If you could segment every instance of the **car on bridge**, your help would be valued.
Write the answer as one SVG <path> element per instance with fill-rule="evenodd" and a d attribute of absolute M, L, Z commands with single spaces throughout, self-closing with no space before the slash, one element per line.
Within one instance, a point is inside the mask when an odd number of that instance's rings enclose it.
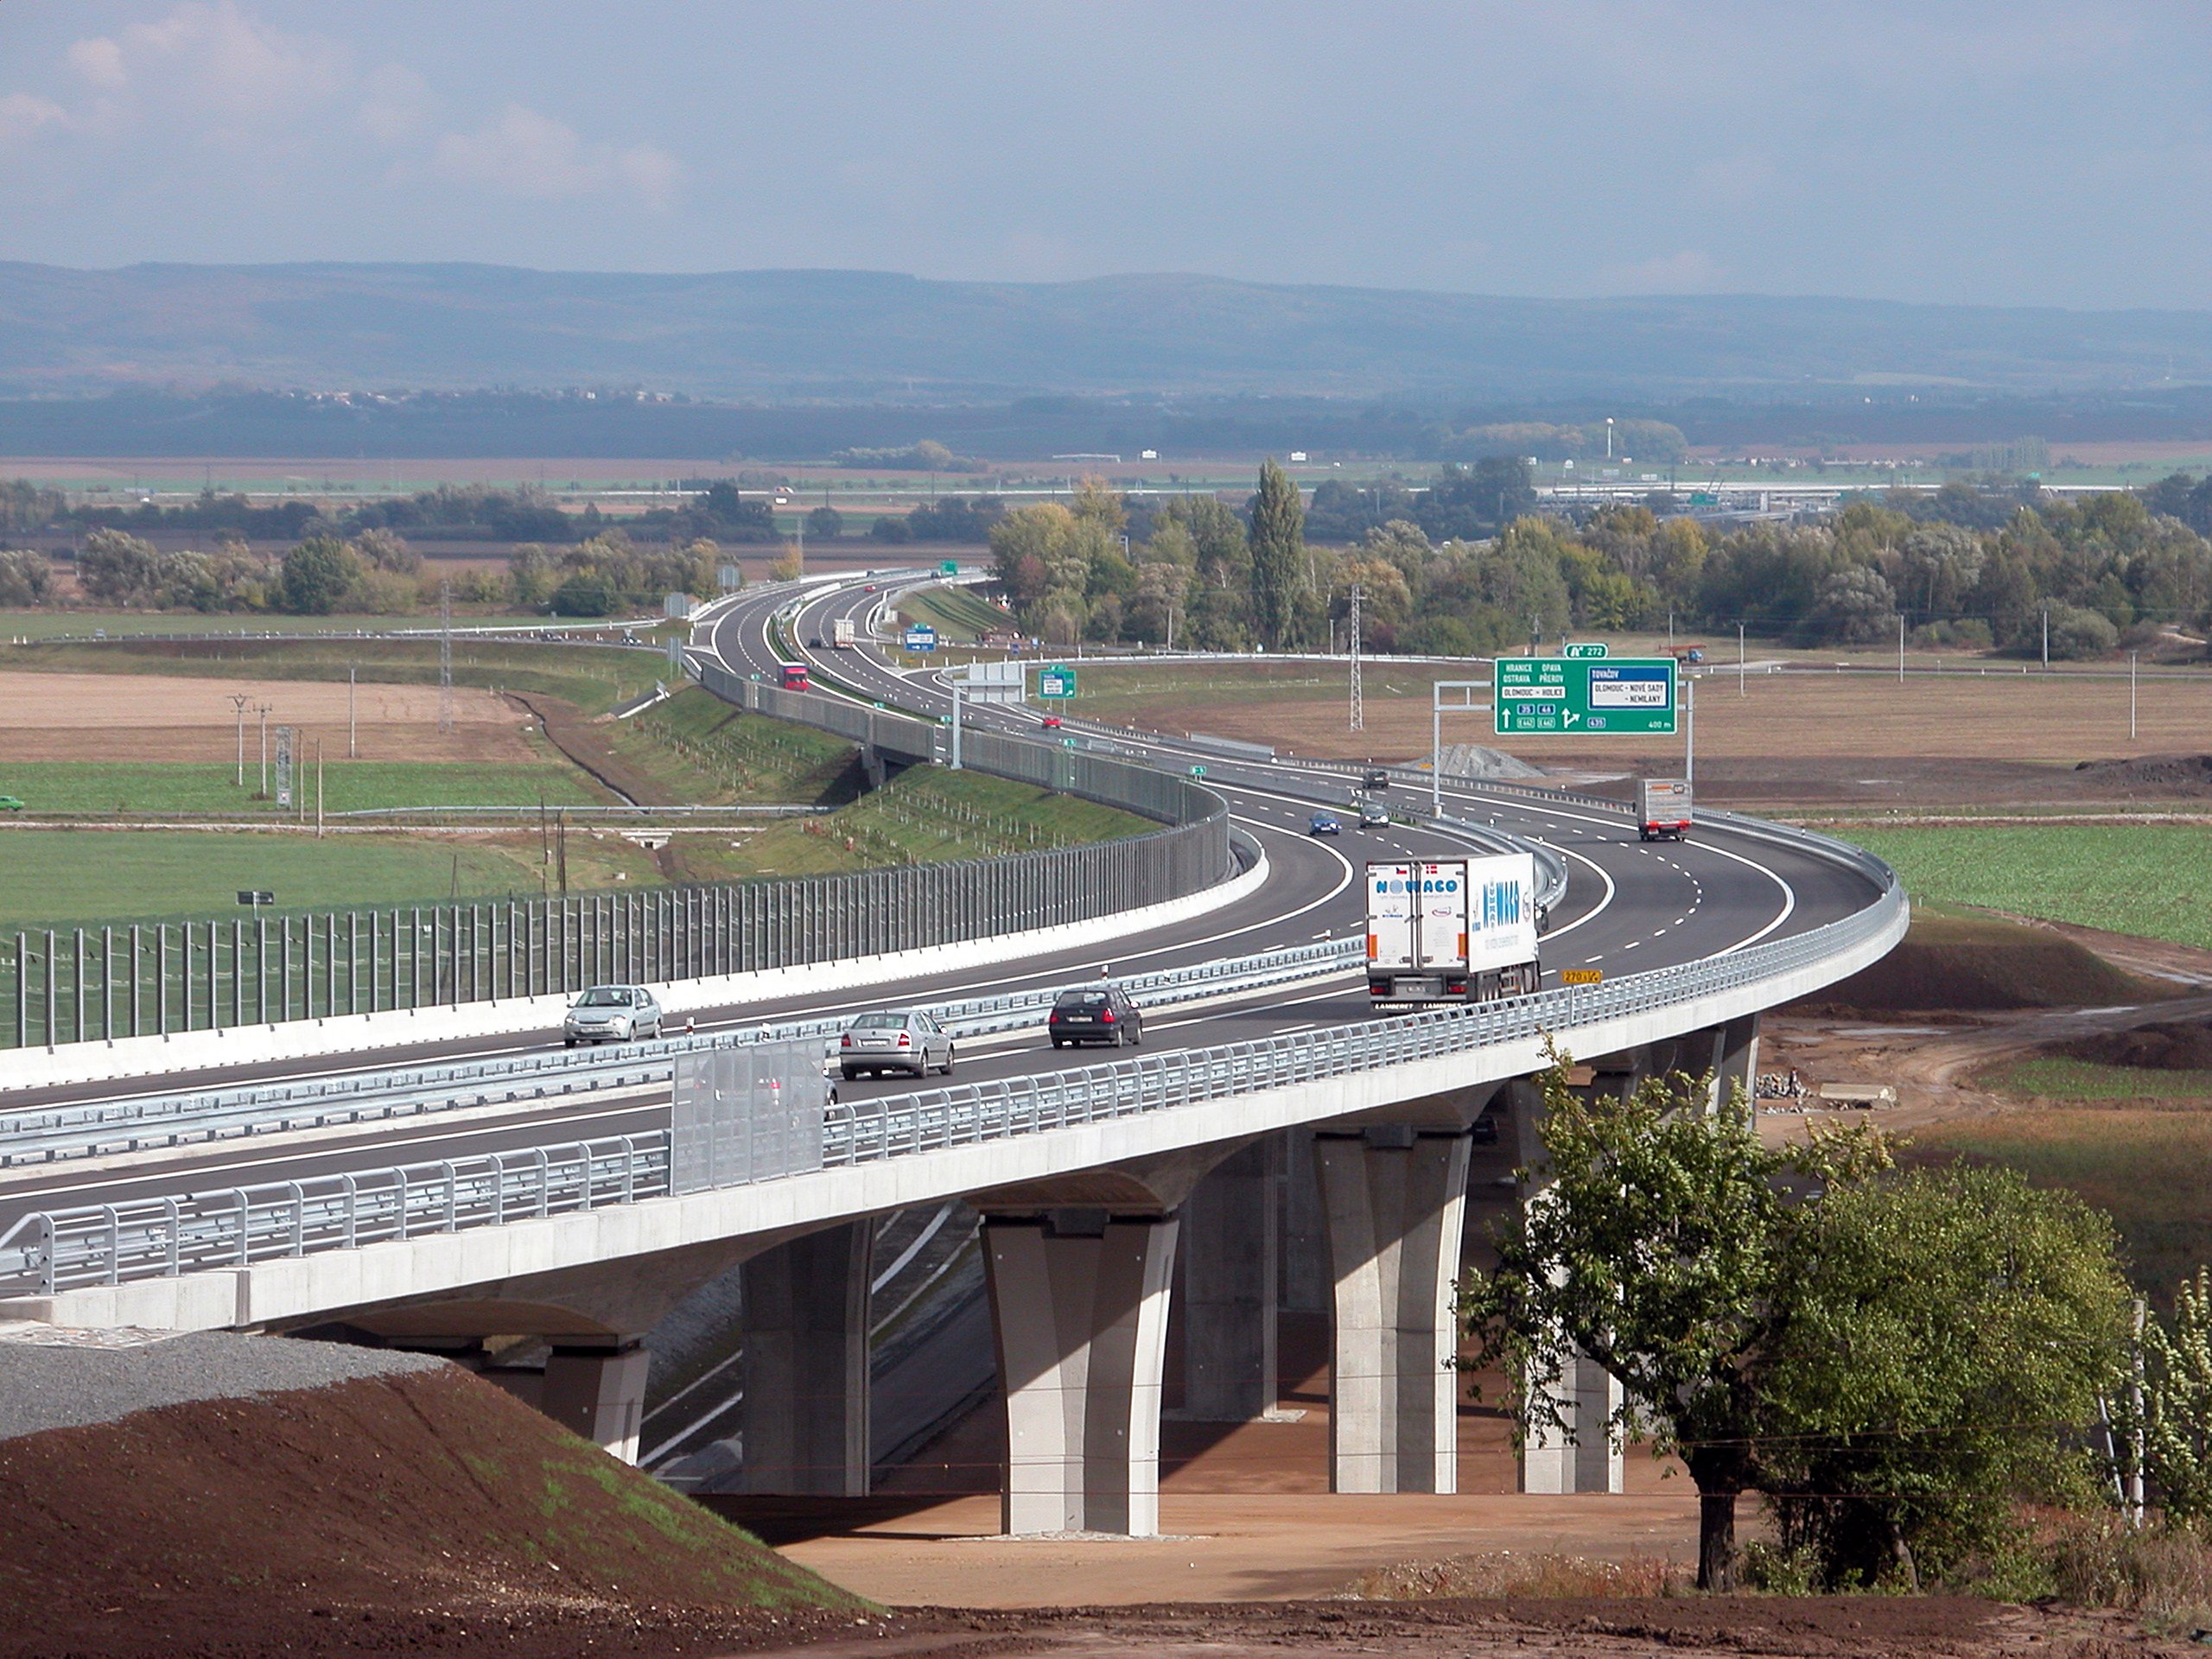
<path fill-rule="evenodd" d="M 1063 723 L 1061 717 L 1056 715 L 1046 715 L 1042 717 L 1040 724 L 1043 729 L 1059 729 Z"/>
<path fill-rule="evenodd" d="M 1389 811 L 1378 803 L 1370 800 L 1361 802 L 1358 810 L 1358 819 L 1361 829 L 1388 828 L 1391 822 Z"/>
<path fill-rule="evenodd" d="M 663 1013 L 652 992 L 641 985 L 601 985 L 588 988 L 571 1003 L 563 1022 L 565 1045 L 632 1040 L 662 1035 Z"/>
<path fill-rule="evenodd" d="M 1332 813 L 1314 813 L 1309 820 L 1309 835 L 1316 836 L 1341 835 L 1341 822 Z"/>
<path fill-rule="evenodd" d="M 1068 989 L 1058 994 L 1048 1017 L 1047 1030 L 1053 1048 L 1096 1041 L 1118 1047 L 1140 1046 L 1142 1039 L 1142 1013 L 1120 986 L 1109 985 Z"/>
<path fill-rule="evenodd" d="M 880 1076 L 890 1071 L 903 1071 L 920 1079 L 933 1068 L 950 1077 L 956 1065 L 953 1039 L 928 1014 L 918 1010 L 880 1010 L 862 1014 L 852 1020 L 839 1038 L 838 1061 L 841 1076 L 849 1082 L 865 1075 Z"/>

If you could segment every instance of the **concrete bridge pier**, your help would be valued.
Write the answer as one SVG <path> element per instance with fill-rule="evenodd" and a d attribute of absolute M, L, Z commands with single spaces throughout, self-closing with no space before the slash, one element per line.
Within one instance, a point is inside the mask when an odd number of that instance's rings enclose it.
<path fill-rule="evenodd" d="M 545 1414 L 626 1464 L 638 1463 L 649 1355 L 639 1343 L 626 1342 L 600 1345 L 554 1344 L 545 1363 L 537 1408 Z"/>
<path fill-rule="evenodd" d="M 1278 1376 L 1279 1166 L 1283 1141 L 1274 1135 L 1247 1145 L 1198 1180 L 1181 1208 L 1182 1306 L 1179 1311 L 1184 1344 L 1184 1416 L 1198 1421 L 1241 1422 L 1262 1418 L 1274 1408 Z"/>
<path fill-rule="evenodd" d="M 874 1222 L 866 1218 L 797 1236 L 746 1261 L 741 1268 L 743 1301 L 743 1490 L 758 1493 L 865 1496 L 870 1481 L 870 1373 L 869 1305 Z"/>
<path fill-rule="evenodd" d="M 1171 1282 L 1179 1224 L 1173 1216 L 1119 1216 L 1100 1209 L 1054 1209 L 1035 1216 L 988 1216 L 982 1235 L 988 1290 L 991 1298 L 1007 1426 L 1008 1464 L 1002 1502 L 1002 1529 L 1008 1534 L 1084 1531 L 1147 1536 L 1157 1535 L 1160 1400 Z"/>
<path fill-rule="evenodd" d="M 1454 1492 L 1457 1488 L 1457 1332 L 1451 1300 L 1459 1268 L 1471 1144 L 1466 1130 L 1424 1129 L 1408 1125 L 1319 1135 L 1316 1148 L 1332 1272 L 1332 1490 L 1340 1492 Z"/>
<path fill-rule="evenodd" d="M 1759 1015 L 1756 1011 L 1710 1029 L 1711 1058 L 1707 1063 L 1713 1074 L 1711 1110 L 1726 1109 L 1736 1088 L 1741 1086 L 1748 1110 L 1755 1116 L 1754 1094 L 1758 1065 Z"/>

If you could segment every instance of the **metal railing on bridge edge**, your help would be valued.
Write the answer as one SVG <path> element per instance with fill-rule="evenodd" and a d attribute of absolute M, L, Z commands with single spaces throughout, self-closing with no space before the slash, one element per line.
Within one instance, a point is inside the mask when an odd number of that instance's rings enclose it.
<path fill-rule="evenodd" d="M 838 1167 L 1188 1105 L 1555 1033 L 1569 1039 L 1578 1027 L 1659 1009 L 1796 972 L 1902 925 L 1910 911 L 1903 889 L 1884 866 L 1885 882 L 1874 905 L 1811 931 L 1677 966 L 1487 1004 L 1060 1071 L 1051 1074 L 958 1085 L 827 1109 L 820 1167 Z M 664 1196 L 670 1191 L 671 1138 L 659 1133 L 168 1198 L 60 1210 L 23 1217 L 0 1242 L 0 1292 L 39 1295 L 356 1247 L 371 1242 L 453 1231 Z"/>

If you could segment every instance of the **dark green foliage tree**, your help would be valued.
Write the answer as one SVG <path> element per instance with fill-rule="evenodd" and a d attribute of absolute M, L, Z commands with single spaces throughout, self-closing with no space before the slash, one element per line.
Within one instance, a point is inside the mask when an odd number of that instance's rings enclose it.
<path fill-rule="evenodd" d="M 1422 530 L 1433 539 L 1479 539 L 1497 534 L 1504 524 L 1536 511 L 1537 501 L 1532 473 L 1524 457 L 1492 455 L 1476 461 L 1471 468 L 1446 464 L 1419 504 L 1414 515 Z"/>
<path fill-rule="evenodd" d="M 1883 1160 L 1878 1144 L 1860 1135 L 1824 1136 L 1805 1147 L 1776 1151 L 1761 1145 L 1741 1104 L 1708 1116 L 1704 1084 L 1683 1077 L 1648 1080 L 1629 1097 L 1582 1098 L 1567 1085 L 1563 1061 L 1544 1075 L 1541 1183 L 1499 1234 L 1497 1268 L 1465 1292 L 1461 1306 L 1478 1350 L 1476 1366 L 1503 1368 L 1518 1423 L 1566 1433 L 1557 1393 L 1569 1342 L 1623 1383 L 1625 1401 L 1608 1428 L 1621 1438 L 1649 1437 L 1685 1462 L 1700 1496 L 1699 1586 L 1719 1591 L 1733 1586 L 1737 1500 L 1761 1483 L 1759 1447 L 1773 1421 L 1767 1385 L 1784 1335 L 1789 1282 L 1802 1267 L 1796 1245 L 1800 1195 L 1813 1186 L 1858 1178 Z"/>
<path fill-rule="evenodd" d="M 2130 1293 L 2118 1266 L 2111 1223 L 2069 1193 L 2031 1187 L 2013 1171 L 1960 1166 L 1839 1183 L 1802 1212 L 1793 1254 L 1798 1264 L 1780 1301 L 1782 1336 L 1764 1389 L 1775 1434 L 1761 1447 L 1762 1479 L 1778 1516 L 1783 1546 L 1808 1553 L 1832 1588 L 1945 1578 L 2015 1536 L 2018 1501 L 2092 1502 L 2096 1473 L 2081 1436 L 2120 1383 L 2130 1333 Z"/>
<path fill-rule="evenodd" d="M 1258 490 L 1253 500 L 1250 534 L 1252 613 L 1261 642 L 1275 648 L 1295 642 L 1300 597 L 1308 588 L 1306 556 L 1303 532 L 1304 512 L 1298 489 L 1278 463 L 1270 459 L 1263 461 Z"/>
<path fill-rule="evenodd" d="M 282 607 L 291 613 L 304 615 L 327 614 L 338 608 L 362 571 L 360 561 L 344 543 L 330 537 L 316 537 L 299 544 L 284 556 L 279 588 Z"/>
<path fill-rule="evenodd" d="M 809 540 L 817 542 L 835 540 L 842 535 L 845 517 L 834 507 L 825 505 L 812 510 L 808 515 L 805 523 L 805 534 Z"/>
<path fill-rule="evenodd" d="M 45 554 L 26 550 L 0 550 L 0 607 L 25 607 L 43 604 L 50 586 L 51 567 Z"/>

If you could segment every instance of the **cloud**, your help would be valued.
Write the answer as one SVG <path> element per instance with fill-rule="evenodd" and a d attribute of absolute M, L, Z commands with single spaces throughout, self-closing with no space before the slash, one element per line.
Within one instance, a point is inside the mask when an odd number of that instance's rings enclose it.
<path fill-rule="evenodd" d="M 0 143 L 28 137 L 47 126 L 67 122 L 67 114 L 61 106 L 51 100 L 25 93 L 0 94 Z"/>
<path fill-rule="evenodd" d="M 430 123 L 430 99 L 428 84 L 415 72 L 392 64 L 377 69 L 365 79 L 358 119 L 372 137 L 385 145 L 400 145 L 425 130 Z"/>
<path fill-rule="evenodd" d="M 82 37 L 67 48 L 67 60 L 90 96 L 73 124 L 110 134 L 147 124 L 176 128 L 236 145 L 296 118 L 341 91 L 351 77 L 348 49 L 326 36 L 284 34 L 262 25 L 230 0 L 185 0 L 156 20 L 131 23 L 113 35 Z"/>
<path fill-rule="evenodd" d="M 585 142 L 572 127 L 520 104 L 508 103 L 498 119 L 472 132 L 444 134 L 436 143 L 433 170 L 448 178 L 523 200 L 547 200 L 612 193 L 627 194 L 657 212 L 671 207 L 681 177 L 681 165 L 667 152 L 647 143 L 622 148 Z"/>

